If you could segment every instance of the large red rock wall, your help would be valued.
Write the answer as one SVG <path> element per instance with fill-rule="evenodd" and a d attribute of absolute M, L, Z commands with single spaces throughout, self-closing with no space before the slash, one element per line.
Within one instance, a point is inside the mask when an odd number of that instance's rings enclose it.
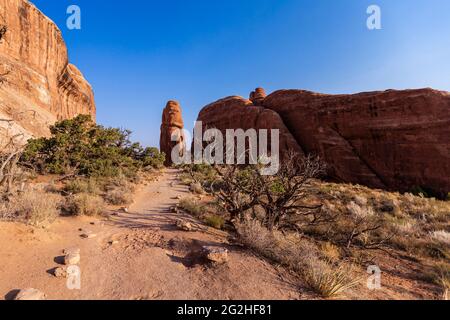
<path fill-rule="evenodd" d="M 70 118 L 80 114 L 89 114 L 95 119 L 96 110 L 92 88 L 77 68 L 73 65 L 69 64 L 67 50 L 61 32 L 54 23 L 29 2 L 25 0 L 0 0 L 0 24 L 8 27 L 4 38 L 0 43 L 0 74 L 10 72 L 6 77 L 7 81 L 0 86 L 0 117 L 15 120 L 7 124 L 9 128 L 5 128 L 5 122 L 0 124 L 4 130 L 12 130 L 12 133 L 22 133 L 27 136 L 40 136 L 48 134 L 48 126 L 57 120 Z"/>
<path fill-rule="evenodd" d="M 374 92 L 351 95 L 327 95 L 298 90 L 284 90 L 275 92 L 268 96 L 260 103 L 261 107 L 255 107 L 249 102 L 237 107 L 234 100 L 223 100 L 206 107 L 200 112 L 199 119 L 211 126 L 216 126 L 222 129 L 237 128 L 281 128 L 290 143 L 282 143 L 282 153 L 293 145 L 307 153 L 318 154 L 328 164 L 330 176 L 340 181 L 365 185 L 372 187 L 392 190 L 409 191 L 417 187 L 431 190 L 443 196 L 450 192 L 450 93 L 429 89 L 415 90 Z M 262 123 L 258 115 L 269 112 L 272 120 Z"/>

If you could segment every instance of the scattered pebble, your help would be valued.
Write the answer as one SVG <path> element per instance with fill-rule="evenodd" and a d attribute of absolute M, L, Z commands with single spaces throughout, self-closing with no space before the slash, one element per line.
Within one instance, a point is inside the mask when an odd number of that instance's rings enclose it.
<path fill-rule="evenodd" d="M 80 235 L 81 237 L 82 238 L 87 239 L 91 239 L 96 237 L 98 236 L 94 233 L 90 231 L 86 232 L 85 232 Z"/>

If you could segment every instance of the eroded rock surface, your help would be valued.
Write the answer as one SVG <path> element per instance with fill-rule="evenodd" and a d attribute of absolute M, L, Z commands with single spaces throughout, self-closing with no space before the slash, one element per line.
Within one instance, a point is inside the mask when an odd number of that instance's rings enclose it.
<path fill-rule="evenodd" d="M 254 102 L 238 97 L 225 98 L 205 107 L 199 114 L 199 120 L 203 121 L 205 127 L 216 127 L 223 131 L 227 129 L 281 129 L 281 153 L 293 148 L 300 152 L 317 154 L 329 165 L 329 176 L 339 181 L 392 190 L 409 191 L 419 187 L 436 195 L 445 196 L 450 190 L 450 93 L 428 89 L 374 92 L 349 95 L 329 95 L 299 90 L 283 90 L 275 92 L 264 98 L 253 92 L 250 97 L 260 106 L 255 106 Z"/>
<path fill-rule="evenodd" d="M 0 42 L 0 74 L 6 74 L 5 79 L 0 85 L 0 119 L 8 121 L 0 121 L 0 134 L 10 136 L 20 134 L 25 142 L 30 137 L 49 135 L 48 127 L 58 120 L 71 118 L 80 114 L 89 114 L 95 119 L 96 110 L 92 88 L 77 68 L 69 63 L 67 51 L 61 32 L 53 22 L 28 1 L 24 0 L 0 0 L 0 25 L 6 26 L 7 30 Z"/>
<path fill-rule="evenodd" d="M 219 129 L 226 136 L 226 129 L 242 129 L 246 131 L 249 129 L 269 129 L 278 129 L 280 134 L 280 150 L 287 150 L 291 149 L 303 154 L 302 150 L 288 129 L 284 124 L 280 116 L 275 112 L 260 106 L 255 106 L 252 101 L 236 96 L 232 96 L 220 100 L 205 107 L 199 114 L 198 121 L 202 122 L 204 131 L 210 128 Z M 268 153 L 271 149 L 271 138 L 269 131 L 268 142 Z"/>

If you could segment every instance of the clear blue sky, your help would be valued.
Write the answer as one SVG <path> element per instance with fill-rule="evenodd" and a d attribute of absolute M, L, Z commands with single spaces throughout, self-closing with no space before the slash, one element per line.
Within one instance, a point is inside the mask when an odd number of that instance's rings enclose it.
<path fill-rule="evenodd" d="M 158 146 L 161 114 L 167 100 L 176 98 L 182 105 L 186 124 L 190 129 L 201 108 L 208 103 L 229 95 L 247 96 L 257 86 L 265 87 L 268 92 L 286 88 L 297 88 L 329 93 L 352 93 L 361 91 L 426 87 L 450 90 L 450 1 L 446 0 L 193 0 L 139 0 L 117 1 L 95 0 L 32 0 L 41 10 L 58 24 L 68 45 L 71 62 L 77 65 L 94 88 L 98 112 L 98 122 L 105 125 L 128 128 L 134 131 L 134 138 L 148 145 Z M 369 31 L 366 26 L 367 7 L 372 4 L 380 5 L 382 12 L 382 30 Z M 79 5 L 82 15 L 82 29 L 71 31 L 66 28 L 66 10 L 69 4 Z"/>

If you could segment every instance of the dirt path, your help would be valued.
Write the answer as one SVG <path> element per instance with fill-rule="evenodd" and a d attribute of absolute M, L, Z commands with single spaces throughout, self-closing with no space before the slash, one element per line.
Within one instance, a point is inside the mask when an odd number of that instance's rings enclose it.
<path fill-rule="evenodd" d="M 46 293 L 49 299 L 297 299 L 314 297 L 296 287 L 296 280 L 282 269 L 275 267 L 237 246 L 229 245 L 226 234 L 199 224 L 199 231 L 191 232 L 179 231 L 174 225 L 175 219 L 185 219 L 197 224 L 191 217 L 170 212 L 170 208 L 179 201 L 175 197 L 188 195 L 187 188 L 178 183 L 176 170 L 167 170 L 159 180 L 143 188 L 136 196 L 135 204 L 130 207 L 128 213 L 120 213 L 103 222 L 88 218 L 61 218 L 46 230 L 36 229 L 13 223 L 0 223 L 0 299 L 12 297 L 17 289 L 33 287 Z M 48 272 L 59 265 L 62 249 L 76 246 L 81 249 L 81 290 L 67 290 L 66 280 L 56 278 Z M 204 245 L 224 245 L 230 252 L 229 264 L 213 267 L 196 263 L 194 252 Z M 98 236 L 91 239 L 82 239 L 80 229 L 92 231 Z"/>

